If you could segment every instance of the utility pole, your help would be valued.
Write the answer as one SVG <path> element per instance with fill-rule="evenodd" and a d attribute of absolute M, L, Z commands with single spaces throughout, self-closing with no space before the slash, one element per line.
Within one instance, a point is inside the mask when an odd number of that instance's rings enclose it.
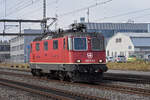
<path fill-rule="evenodd" d="M 7 14 L 6 9 L 6 1 L 8 0 L 4 0 L 5 2 L 5 19 L 6 17 L 6 12 Z"/>
<path fill-rule="evenodd" d="M 56 0 L 56 9 L 55 18 L 58 19 L 58 13 L 57 15 L 58 9 L 58 0 Z M 55 26 L 55 30 L 57 30 L 58 23 L 56 21 Z"/>
<path fill-rule="evenodd" d="M 55 30 L 57 30 L 58 23 L 56 21 L 55 26 Z M 58 15 L 56 14 L 55 16 L 57 20 L 58 16 Z"/>
<path fill-rule="evenodd" d="M 5 6 L 5 10 L 4 13 L 5 11 L 4 16 L 5 20 L 6 18 L 6 0 L 4 0 Z M 3 33 L 5 33 L 6 27 L 6 23 L 4 21 L 4 28 Z"/>
<path fill-rule="evenodd" d="M 43 19 L 46 19 L 46 0 L 43 0 Z"/>
<path fill-rule="evenodd" d="M 43 28 L 44 33 L 46 33 L 47 24 L 46 13 L 46 0 L 43 0 L 43 21 L 44 19 Z"/>
<path fill-rule="evenodd" d="M 88 7 L 87 16 L 88 22 L 89 24 L 89 9 Z"/>

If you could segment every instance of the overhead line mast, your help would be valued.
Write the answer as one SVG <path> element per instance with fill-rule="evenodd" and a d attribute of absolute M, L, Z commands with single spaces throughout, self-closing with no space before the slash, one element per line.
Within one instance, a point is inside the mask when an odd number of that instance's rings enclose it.
<path fill-rule="evenodd" d="M 5 2 L 5 12 L 4 10 L 5 13 L 4 18 L 6 18 L 6 0 L 5 0 L 4 4 Z M 4 21 L 4 28 L 3 33 L 5 33 L 6 26 Z"/>
<path fill-rule="evenodd" d="M 43 26 L 44 30 L 43 28 L 44 33 L 46 33 L 47 24 L 46 13 L 46 0 L 43 0 L 43 20 L 45 20 L 44 24 L 43 22 L 44 26 L 43 24 L 44 28 Z"/>
<path fill-rule="evenodd" d="M 23 23 L 41 23 L 43 31 L 43 32 L 45 35 L 47 31 L 48 32 L 49 27 L 58 19 L 56 18 L 51 17 L 47 18 L 46 15 L 46 0 L 43 0 L 43 19 L 41 20 L 29 20 L 17 19 L 19 20 L 11 19 L 0 19 L 0 22 L 4 22 L 4 28 L 3 33 L 0 33 L 0 35 L 4 35 L 2 36 L 7 35 L 17 35 L 18 34 L 19 36 L 24 35 L 27 35 L 25 33 L 23 34 L 21 32 L 22 28 L 21 30 L 22 24 Z M 19 23 L 18 27 L 19 25 L 19 33 L 15 33 L 16 34 L 12 33 L 13 34 L 9 33 L 5 33 L 5 23 L 8 22 L 18 22 Z M 51 20 L 49 19 L 53 20 L 48 26 L 47 24 L 47 20 Z M 32 34 L 27 34 L 30 35 L 36 35 L 34 34 L 30 33 Z M 39 34 L 37 33 L 37 35 L 41 35 Z"/>

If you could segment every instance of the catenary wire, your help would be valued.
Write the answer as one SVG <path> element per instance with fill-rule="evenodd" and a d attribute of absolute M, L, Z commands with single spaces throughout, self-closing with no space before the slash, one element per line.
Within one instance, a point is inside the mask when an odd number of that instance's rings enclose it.
<path fill-rule="evenodd" d="M 40 13 L 38 11 L 43 8 L 42 7 L 41 5 L 39 8 L 32 10 L 29 11 L 21 15 L 21 16 L 25 16 L 26 14 L 30 13 L 30 16 L 27 17 L 30 17 L 36 14 L 36 13 Z M 54 4 L 56 1 L 56 0 L 53 1 L 48 3 L 47 2 L 46 6 Z"/>
<path fill-rule="evenodd" d="M 94 21 L 98 21 L 106 19 L 110 19 L 120 17 L 129 15 L 137 13 L 140 13 L 144 11 L 150 10 L 150 8 L 144 8 L 146 9 L 137 10 L 125 13 L 120 14 L 107 17 L 104 17 L 100 19 Z"/>
<path fill-rule="evenodd" d="M 108 0 L 103 2 L 102 2 L 91 5 L 83 8 L 78 9 L 65 13 L 59 15 L 57 16 L 61 17 L 72 14 L 80 12 L 88 9 L 88 8 L 92 8 L 98 6 L 98 5 L 102 5 L 112 1 L 113 0 Z"/>
<path fill-rule="evenodd" d="M 9 16 L 22 10 L 36 3 L 40 1 L 41 0 L 37 0 L 28 4 L 16 11 L 15 12 L 9 13 L 10 14 L 6 16 Z"/>

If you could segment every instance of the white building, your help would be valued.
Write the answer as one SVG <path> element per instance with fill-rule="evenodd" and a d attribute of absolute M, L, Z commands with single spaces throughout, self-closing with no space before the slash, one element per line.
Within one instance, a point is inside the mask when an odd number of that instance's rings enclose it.
<path fill-rule="evenodd" d="M 27 63 L 29 62 L 29 58 L 30 54 L 29 56 L 30 50 L 30 43 L 34 40 L 32 39 L 36 39 L 34 38 L 38 36 L 17 36 L 15 37 L 10 40 L 10 52 L 11 62 L 20 63 Z M 33 29 L 35 30 L 31 29 L 26 29 L 22 32 L 24 33 L 28 33 L 26 34 L 31 33 L 42 33 L 42 32 L 41 30 Z"/>
<path fill-rule="evenodd" d="M 150 33 L 118 33 L 116 34 L 111 38 L 110 39 L 108 42 L 107 46 L 106 47 L 106 55 L 109 56 L 115 57 L 119 55 L 123 55 L 127 57 L 130 55 L 134 55 L 132 54 L 136 55 L 141 56 L 141 58 L 146 54 L 148 54 L 149 53 L 150 55 Z"/>

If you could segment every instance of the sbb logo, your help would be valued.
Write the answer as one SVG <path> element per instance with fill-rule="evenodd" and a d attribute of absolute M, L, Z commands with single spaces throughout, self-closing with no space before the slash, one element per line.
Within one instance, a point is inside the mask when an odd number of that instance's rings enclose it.
<path fill-rule="evenodd" d="M 93 58 L 93 53 L 87 53 L 87 58 L 91 58 L 89 59 Z"/>

